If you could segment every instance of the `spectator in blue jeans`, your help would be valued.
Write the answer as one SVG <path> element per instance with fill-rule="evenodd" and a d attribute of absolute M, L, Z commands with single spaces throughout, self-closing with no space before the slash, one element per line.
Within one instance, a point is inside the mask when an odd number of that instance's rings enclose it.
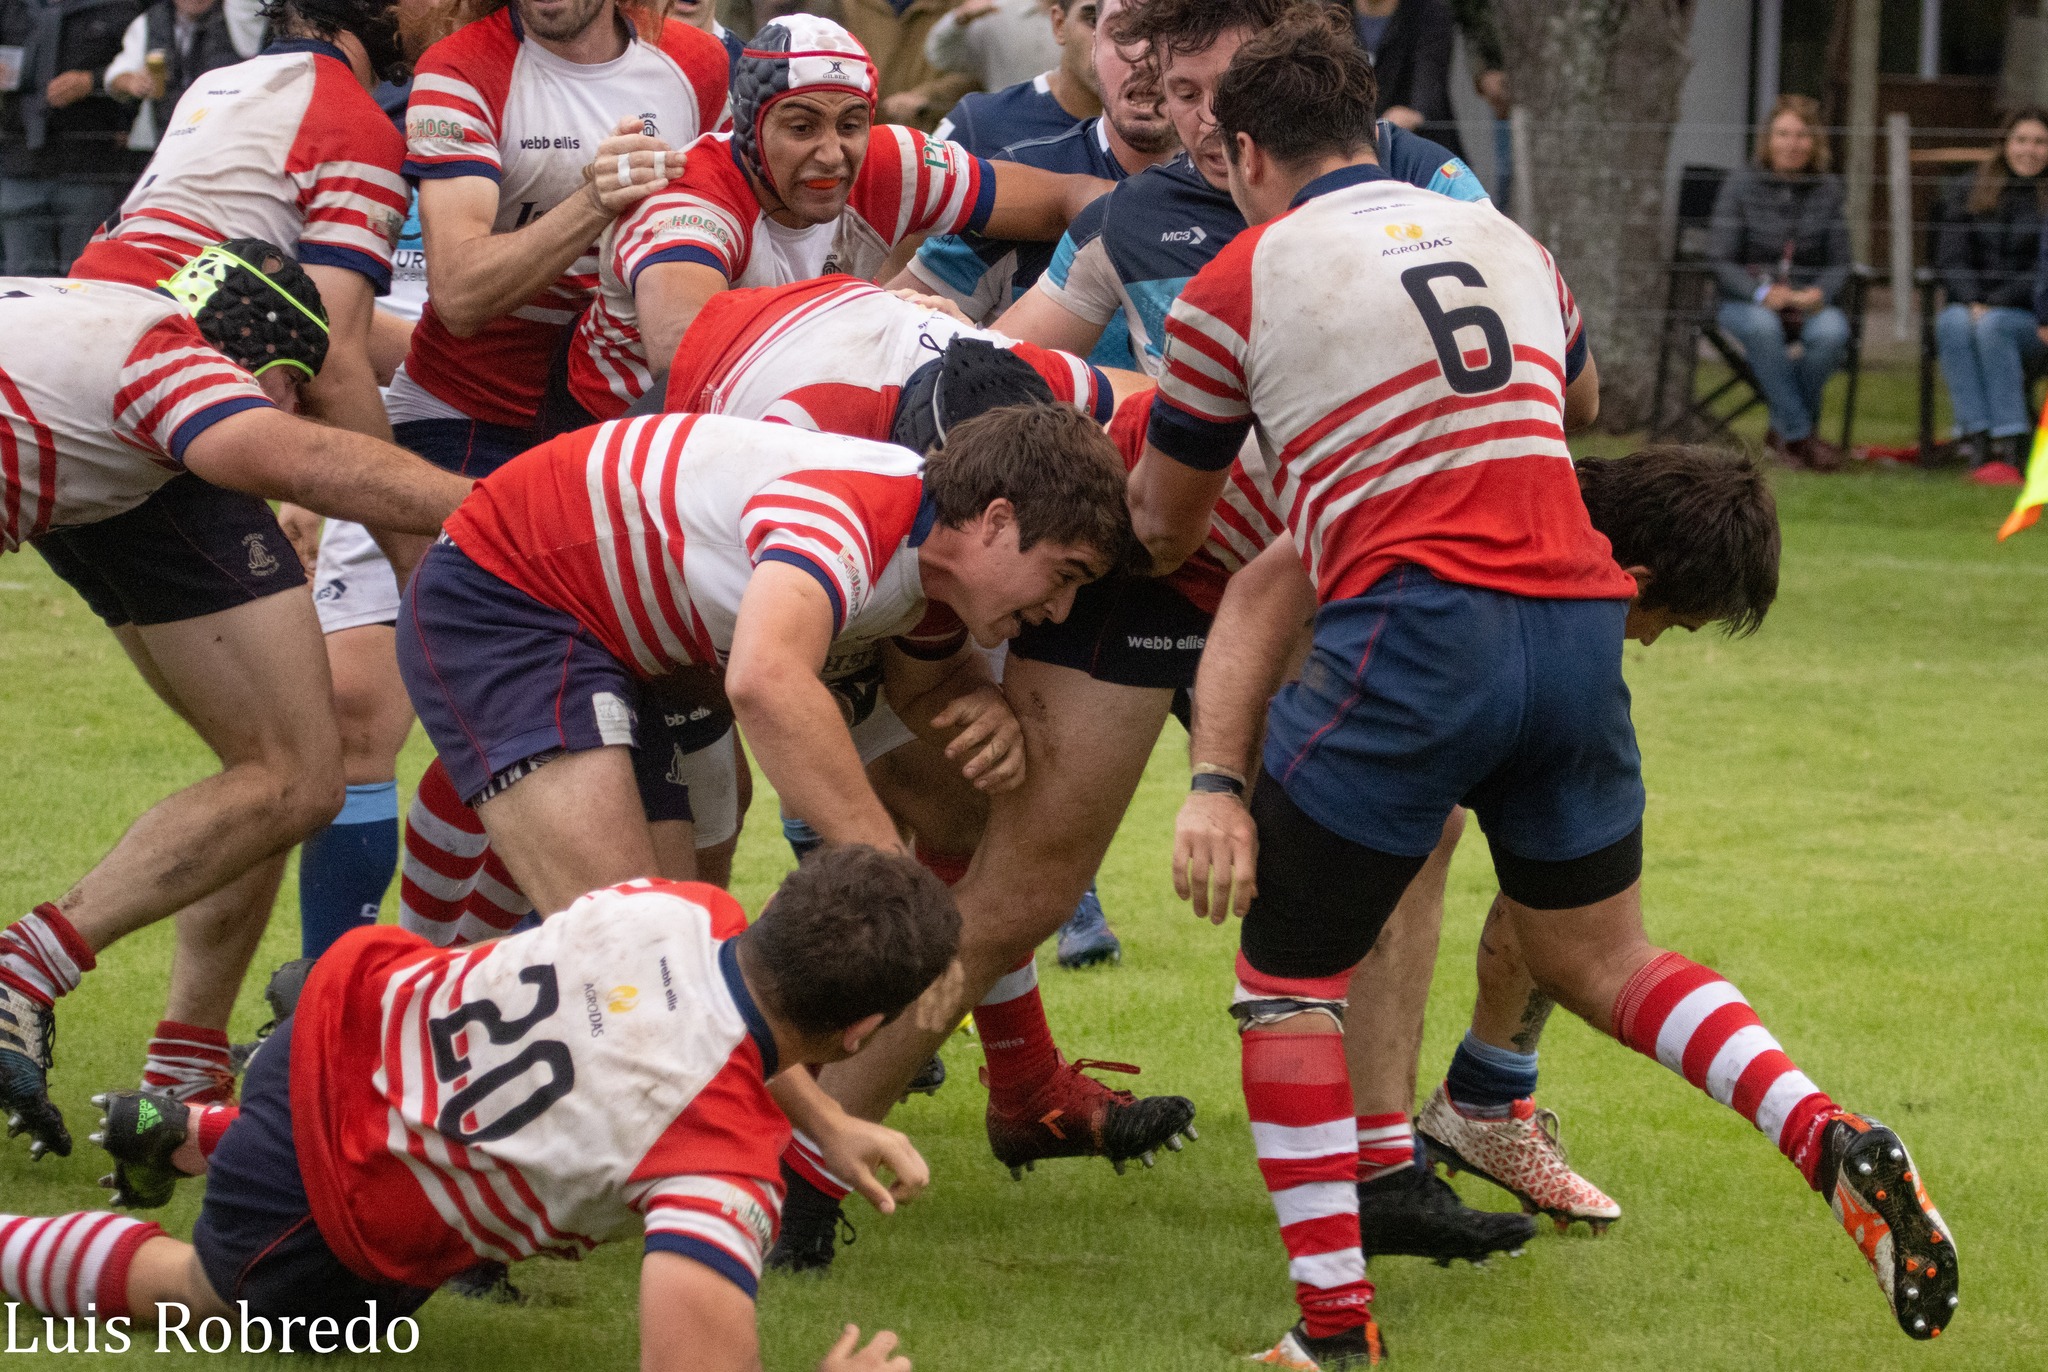
<path fill-rule="evenodd" d="M 1850 276 L 1851 262 L 1842 181 L 1828 173 L 1829 157 L 1816 101 L 1804 96 L 1782 96 L 1758 138 L 1754 166 L 1737 169 L 1723 185 L 1712 216 L 1708 254 L 1723 298 L 1717 315 L 1720 325 L 1739 341 L 1770 411 L 1771 428 L 1767 443 L 1784 461 L 1818 471 L 1839 470 L 1842 453 L 1814 432 L 1824 387 L 1846 358 L 1851 326 L 1834 302 Z"/>
<path fill-rule="evenodd" d="M 1947 302 L 1935 320 L 1939 356 L 1953 406 L 1957 446 L 1973 470 L 1973 479 L 1988 484 L 2018 484 L 2025 442 L 2034 427 L 2027 400 L 2025 367 L 2048 353 L 2036 334 L 2035 281 L 2048 189 L 2048 112 L 2028 107 L 2011 113 L 2002 124 L 2000 150 L 1977 170 L 1959 175 L 1945 188 L 1931 264 L 1939 274 Z"/>

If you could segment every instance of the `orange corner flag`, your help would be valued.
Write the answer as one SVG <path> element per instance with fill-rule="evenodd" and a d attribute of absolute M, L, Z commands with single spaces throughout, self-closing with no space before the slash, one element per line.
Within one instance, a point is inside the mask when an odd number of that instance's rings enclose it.
<path fill-rule="evenodd" d="M 2048 411 L 2044 411 L 2044 422 L 2038 426 L 2034 436 L 2026 480 L 2013 509 L 1999 529 L 1997 537 L 2000 542 L 2035 524 L 2040 518 L 2042 505 L 2048 505 Z"/>

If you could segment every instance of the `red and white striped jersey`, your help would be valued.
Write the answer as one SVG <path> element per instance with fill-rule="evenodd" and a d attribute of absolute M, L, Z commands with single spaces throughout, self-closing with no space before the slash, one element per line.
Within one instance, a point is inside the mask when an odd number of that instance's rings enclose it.
<path fill-rule="evenodd" d="M 561 436 L 514 459 L 481 482 L 444 526 L 451 540 L 479 566 L 537 600 L 577 619 L 621 662 L 649 677 L 686 665 L 722 663 L 729 652 L 741 599 L 755 567 L 765 561 L 787 562 L 815 578 L 831 600 L 834 617 L 834 659 L 894 637 L 925 653 L 958 641 L 962 626 L 947 608 L 925 601 L 917 551 L 936 513 L 923 497 L 922 458 L 899 447 L 721 416 L 659 415 L 610 422 Z"/>
<path fill-rule="evenodd" d="M 623 116 L 639 116 L 645 132 L 681 150 L 725 122 L 729 56 L 713 36 L 674 19 L 666 21 L 658 43 L 635 41 L 612 62 L 579 65 L 526 38 L 514 6 L 509 5 L 430 46 L 417 66 L 407 113 L 406 174 L 421 179 L 485 177 L 499 186 L 494 233 L 514 230 L 584 189 L 583 170 Z M 412 343 L 398 390 L 401 417 L 461 416 L 521 428 L 531 423 L 544 392 L 547 372 L 563 336 L 598 285 L 594 250 L 529 303 L 460 340 L 447 330 L 430 303 Z"/>
<path fill-rule="evenodd" d="M 1628 598 L 1635 588 L 1585 514 L 1562 426 L 1564 388 L 1583 363 L 1586 348 L 1575 302 L 1546 251 L 1490 206 L 1461 202 L 1387 178 L 1377 166 L 1340 169 L 1311 183 L 1290 212 L 1239 235 L 1189 283 L 1168 314 L 1163 365 L 1149 441 L 1170 457 L 1212 471 L 1233 461 L 1249 428 L 1272 466 L 1275 502 L 1324 601 L 1359 596 L 1395 565 L 1414 562 L 1447 581 L 1546 598 Z"/>
<path fill-rule="evenodd" d="M 570 351 L 569 382 L 572 395 L 594 416 L 614 416 L 645 392 L 651 381 L 633 295 L 640 272 L 657 263 L 694 262 L 715 268 L 735 287 L 784 285 L 838 272 L 868 279 L 881 269 L 893 247 L 911 235 L 979 230 L 994 204 L 995 177 L 987 162 L 954 145 L 901 125 L 876 125 L 870 131 L 868 148 L 841 215 L 826 223 L 793 229 L 770 221 L 731 152 L 730 135 L 707 137 L 692 147 L 685 175 L 622 216 L 600 239 L 600 287 Z"/>
<path fill-rule="evenodd" d="M 599 1244 L 644 1231 L 646 1250 L 679 1252 L 725 1274 L 752 1295 L 777 1223 L 781 1198 L 778 1161 L 790 1128 L 765 1087 L 778 1068 L 774 1037 L 740 974 L 734 938 L 747 921 L 733 897 L 709 885 L 642 880 L 586 895 L 536 930 L 463 949 L 441 949 L 391 926 L 357 930 L 334 945 L 313 970 L 296 1009 L 290 1063 L 294 1138 L 316 1226 L 343 1263 L 360 1274 L 430 1288 L 483 1259 L 508 1263 L 537 1255 L 577 1259 Z"/>
<path fill-rule="evenodd" d="M 1259 445 L 1247 435 L 1221 498 L 1213 509 L 1208 534 L 1199 549 L 1164 580 L 1211 616 L 1216 612 L 1229 577 L 1286 532 L 1284 522 L 1275 511 L 1269 470 Z M 1136 466 L 1144 451 L 1155 389 L 1149 388 L 1127 397 L 1116 410 L 1107 432 L 1130 469 Z"/>
<path fill-rule="evenodd" d="M 390 287 L 393 251 L 408 209 L 409 191 L 401 174 L 403 140 L 333 44 L 311 39 L 280 41 L 255 58 L 204 74 L 181 96 L 148 167 L 128 195 L 115 224 L 96 235 L 72 269 L 72 275 L 154 286 L 209 246 L 230 238 L 257 237 L 284 249 L 303 264 L 349 269 L 369 278 L 380 295 Z"/>
<path fill-rule="evenodd" d="M 0 278 L 0 534 L 0 551 L 11 551 L 50 528 L 90 524 L 133 509 L 182 470 L 184 449 L 206 428 L 242 410 L 271 406 L 255 379 L 209 345 L 181 306 L 160 292 L 115 283 L 33 278 Z"/>
<path fill-rule="evenodd" d="M 890 438 L 902 386 L 920 365 L 935 360 L 953 338 L 981 338 L 1013 352 L 1042 376 L 1058 400 L 1081 408 L 1106 423 L 1115 401 L 1107 377 L 1080 357 L 972 327 L 853 277 L 831 276 L 785 286 L 729 290 L 713 298 L 698 315 L 679 346 L 669 373 L 665 409 L 680 412 L 724 414 L 886 442 Z"/>

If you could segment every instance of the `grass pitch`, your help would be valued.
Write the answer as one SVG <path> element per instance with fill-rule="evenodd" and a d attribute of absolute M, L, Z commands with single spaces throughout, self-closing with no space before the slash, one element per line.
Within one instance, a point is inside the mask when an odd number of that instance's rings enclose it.
<path fill-rule="evenodd" d="M 2038 686 L 2047 674 L 2048 534 L 1991 542 L 2010 495 L 1895 471 L 1779 481 L 1786 536 L 1784 591 L 1763 632 L 1748 642 L 1679 634 L 1627 655 L 1650 790 L 1646 900 L 1652 936 L 1720 969 L 1744 989 L 1797 1062 L 1837 1098 L 1900 1128 L 1960 1241 L 1964 1303 L 1948 1335 L 1926 1347 L 1900 1336 L 1852 1245 L 1766 1141 L 1668 1072 L 1559 1015 L 1543 1046 L 1543 1102 L 1561 1111 L 1574 1162 L 1625 1207 L 1606 1237 L 1541 1231 L 1523 1258 L 1442 1270 L 1413 1258 L 1375 1263 L 1379 1311 L 1397 1367 L 1747 1368 L 2035 1368 L 2048 1337 L 2048 1278 L 2027 1244 L 2042 1233 L 2040 1083 L 2048 1074 L 2048 941 L 2040 914 L 2048 857 Z M 1184 783 L 1182 735 L 1172 725 L 1102 876 L 1102 895 L 1127 949 L 1121 969 L 1069 975 L 1042 959 L 1048 1006 L 1067 1052 L 1143 1063 L 1142 1089 L 1183 1092 L 1198 1102 L 1201 1142 L 1119 1179 L 1101 1162 L 1051 1163 L 1015 1184 L 985 1150 L 974 1041 L 949 1044 L 950 1085 L 898 1113 L 933 1162 L 936 1182 L 923 1200 L 891 1221 L 851 1206 L 860 1235 L 828 1281 L 769 1278 L 761 1301 L 767 1365 L 776 1372 L 812 1367 L 841 1320 L 898 1330 L 923 1371 L 1224 1369 L 1273 1340 L 1294 1318 L 1282 1252 L 1252 1160 L 1226 1004 L 1235 934 L 1197 923 L 1172 898 L 1165 867 L 1172 815 Z M 153 699 L 85 607 L 30 554 L 0 563 L 0 727 L 12 780 L 0 795 L 0 918 L 60 893 L 148 803 L 209 769 L 202 747 Z M 580 1265 L 533 1263 L 517 1274 L 533 1299 L 519 1309 L 432 1300 L 411 1364 L 460 1369 L 627 1366 L 635 1359 L 635 1253 L 622 1244 Z M 46 1213 L 98 1205 L 89 1093 L 136 1079 L 142 1044 L 161 1007 L 168 927 L 123 942 L 63 1007 L 56 1091 L 80 1143 L 73 1157 L 30 1166 L 21 1140 L 0 1148 L 0 1210 Z M 1422 1072 L 1425 1092 L 1442 1072 L 1470 1007 L 1472 942 L 1494 886 L 1476 829 L 1455 865 Z M 737 887 L 754 909 L 788 862 L 764 793 L 746 833 Z M 298 948 L 290 886 L 233 1026 L 244 1037 L 262 1020 L 262 972 Z M 156 1356 L 145 1339 L 120 1363 L 280 1366 L 278 1357 Z M 193 1183 L 162 1216 L 173 1233 L 188 1234 L 201 1189 Z M 77 1366 L 77 1357 L 0 1353 L 6 1367 Z M 1482 1184 L 1459 1180 L 1475 1204 L 1513 1204 Z M 426 761 L 417 733 L 404 762 L 408 785 Z"/>

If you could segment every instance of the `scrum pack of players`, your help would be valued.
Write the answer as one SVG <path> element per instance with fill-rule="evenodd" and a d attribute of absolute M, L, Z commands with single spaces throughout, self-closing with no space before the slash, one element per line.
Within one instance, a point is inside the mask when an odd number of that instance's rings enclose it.
<path fill-rule="evenodd" d="M 616 0 L 523 0 L 426 12 L 364 0 L 274 0 L 269 49 L 194 86 L 143 181 L 64 281 L 9 281 L 0 362 L 5 551 L 32 544 L 110 626 L 147 682 L 220 756 L 222 771 L 152 807 L 75 887 L 0 930 L 0 1102 L 36 1157 L 72 1144 L 47 1088 L 57 1003 L 123 934 L 174 916 L 179 948 L 140 1089 L 99 1096 L 117 1206 L 161 1205 L 181 1175 L 211 1178 L 191 1245 L 115 1211 L 0 1217 L 0 1289 L 46 1312 L 149 1319 L 160 1301 L 338 1326 L 370 1307 L 404 1315 L 446 1281 L 642 1234 L 642 1351 L 650 1366 L 757 1366 L 752 1305 L 762 1267 L 826 1268 L 849 1190 L 889 1210 L 926 1178 L 911 1142 L 881 1123 L 969 1012 L 986 1050 L 990 1149 L 1016 1176 L 1047 1157 L 1143 1159 L 1195 1137 L 1191 1101 L 1111 1089 L 1058 1049 L 1038 994 L 1034 955 L 1087 895 L 1169 712 L 1189 725 L 1192 787 L 1175 829 L 1173 879 L 1200 916 L 1242 915 L 1235 995 L 1246 1103 L 1301 1313 L 1263 1360 L 1300 1369 L 1378 1362 L 1368 1255 L 1484 1258 L 1528 1239 L 1530 1218 L 1465 1208 L 1421 1158 L 1484 1174 L 1557 1221 L 1611 1222 L 1619 1206 L 1565 1164 L 1535 1091 L 1537 1035 L 1553 1002 L 1677 1072 L 1765 1132 L 1854 1237 L 1908 1335 L 1938 1335 L 1957 1304 L 1953 1241 L 1894 1132 L 1840 1108 L 1797 1069 L 1733 985 L 1642 933 L 1643 792 L 1620 650 L 1675 626 L 1754 629 L 1776 593 L 1777 524 L 1767 487 L 1747 463 L 1683 449 L 1573 465 L 1564 436 L 1598 411 L 1593 353 L 1562 275 L 1443 149 L 1374 119 L 1373 73 L 1346 24 L 1304 0 L 1081 0 L 1059 7 L 1060 72 L 962 108 L 977 149 L 875 120 L 875 66 L 840 26 L 806 14 L 773 21 L 748 43 Z M 1419 1121 L 1409 1111 L 1447 864 L 1471 811 L 1486 831 L 1498 879 L 1472 1029 Z M 306 841 L 306 951 L 239 1089 L 224 1028 L 293 844 Z M 747 801 L 744 736 L 806 858 L 752 924 L 721 889 Z M 408 818 L 401 928 L 369 928 L 397 857 L 395 758 L 415 711 L 438 753 Z M 901 1367 L 891 1339 L 847 1336 L 823 1367 Z M 411 72 L 401 134 L 370 92 Z"/>

